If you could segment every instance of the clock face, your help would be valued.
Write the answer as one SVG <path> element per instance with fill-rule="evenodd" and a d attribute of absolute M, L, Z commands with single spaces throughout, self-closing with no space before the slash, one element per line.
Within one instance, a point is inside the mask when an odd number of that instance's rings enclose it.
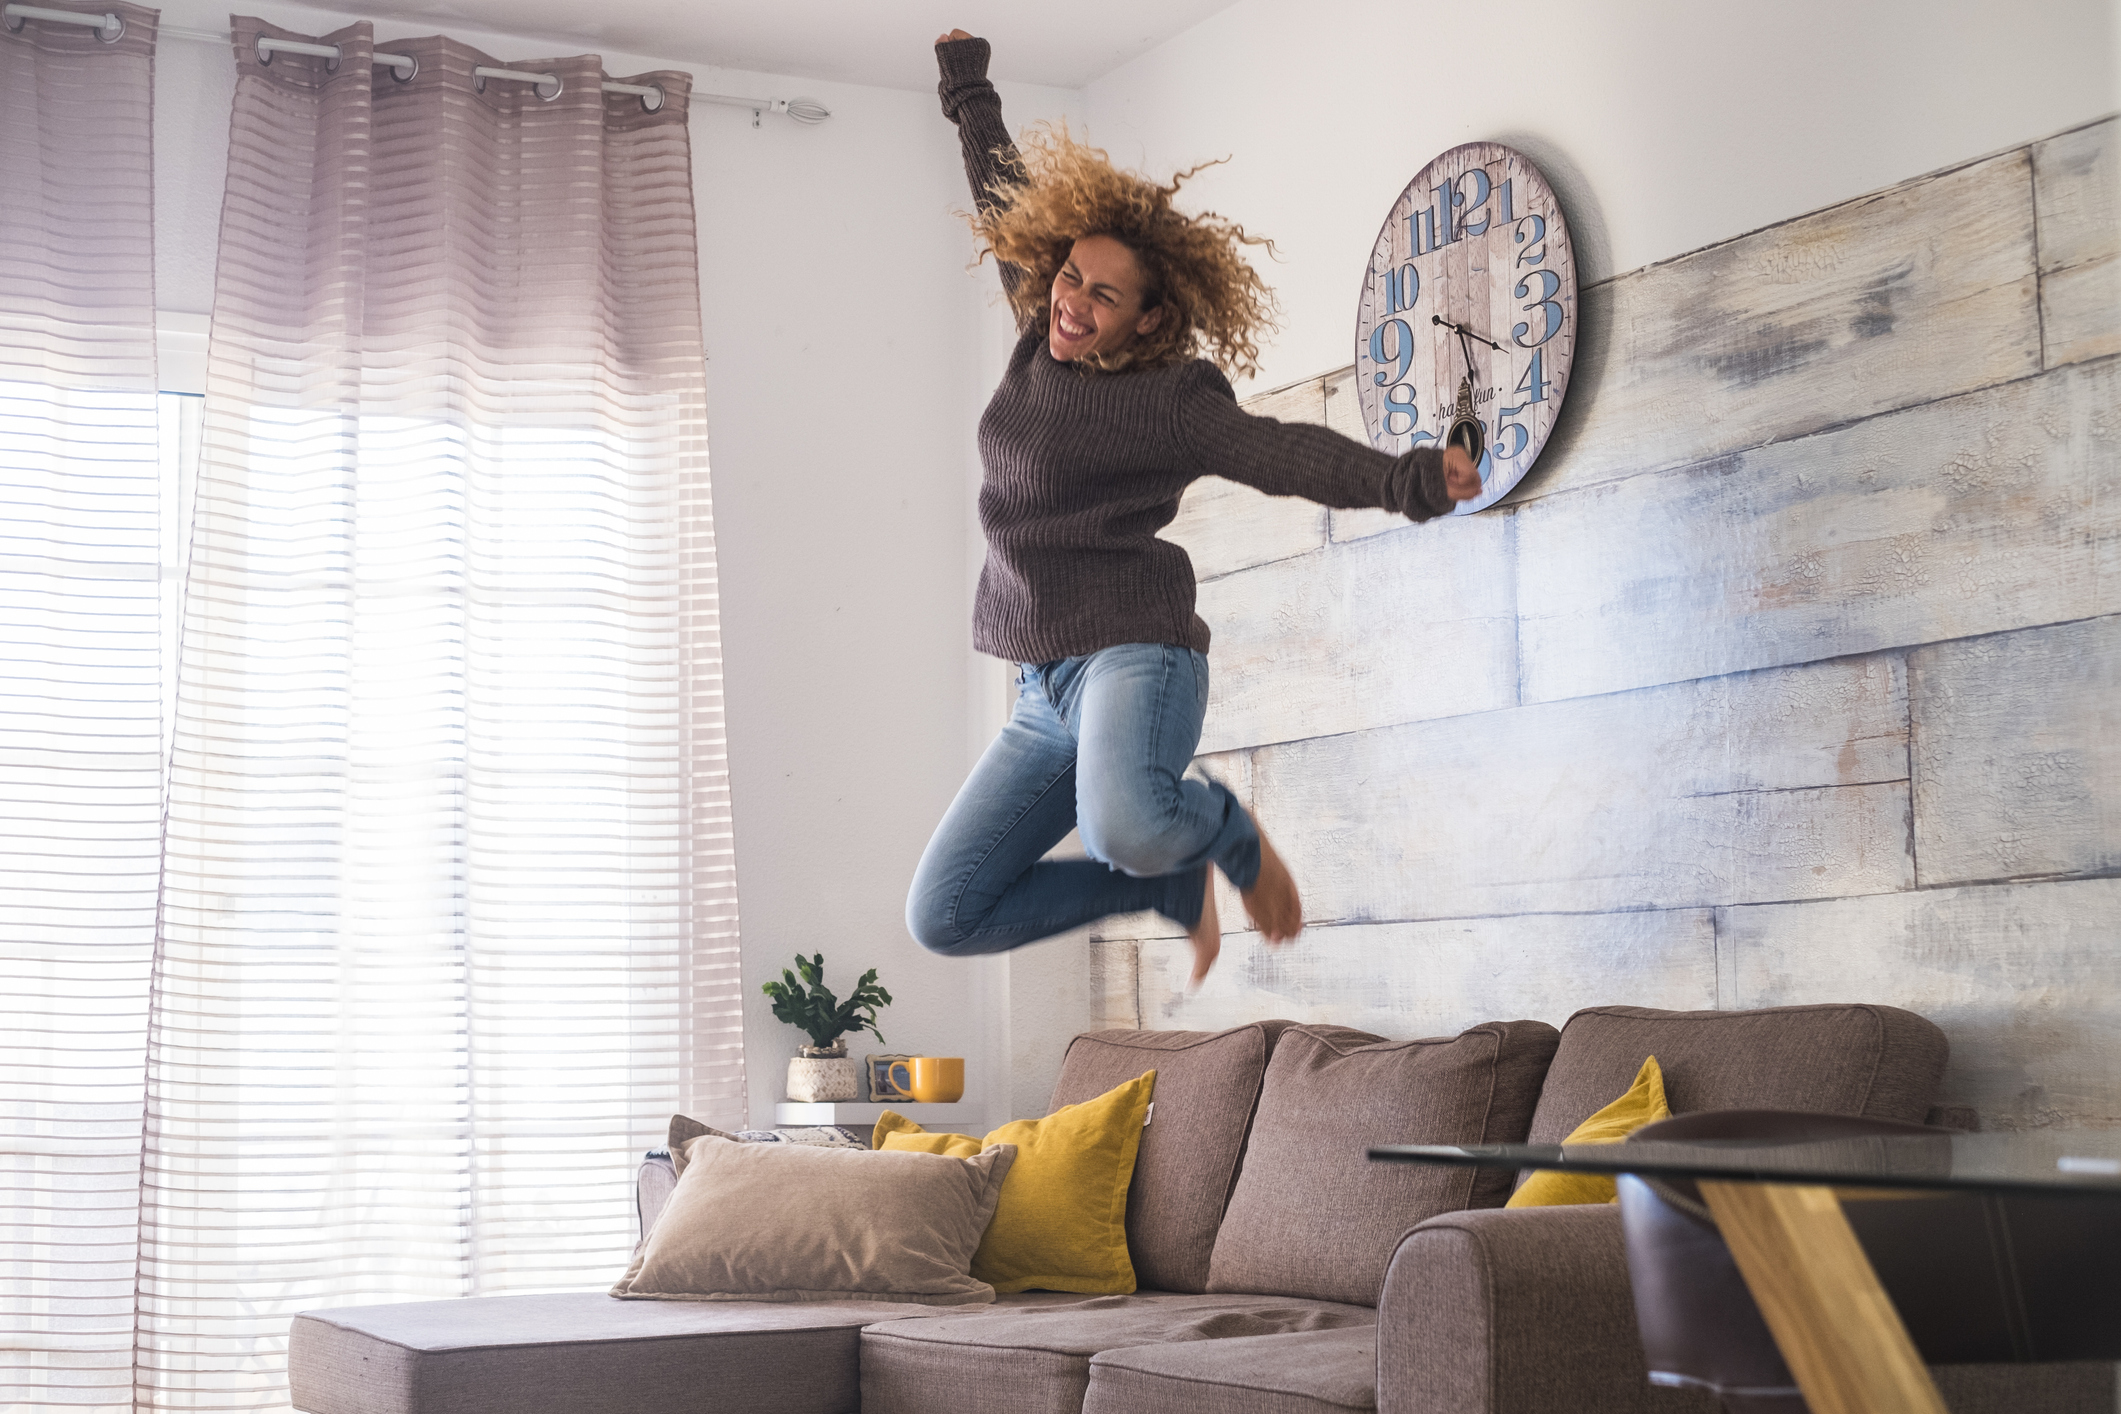
<path fill-rule="evenodd" d="M 1531 468 L 1554 426 L 1568 382 L 1577 325 L 1576 273 L 1566 224 L 1550 187 L 1528 159 L 1499 143 L 1471 143 L 1447 150 L 1422 169 L 1395 202 L 1373 249 L 1358 309 L 1356 383 L 1366 428 L 1374 446 L 1397 455 L 1417 446 L 1459 443 L 1476 459 L 1483 487 L 1481 497 L 1457 506 L 1460 515 L 1480 510 L 1503 498 Z"/>

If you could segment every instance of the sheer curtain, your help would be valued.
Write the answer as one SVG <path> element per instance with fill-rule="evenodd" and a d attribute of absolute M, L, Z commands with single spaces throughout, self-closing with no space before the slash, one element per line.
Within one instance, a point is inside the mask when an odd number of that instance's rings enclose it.
<path fill-rule="evenodd" d="M 120 3 L 100 7 L 123 20 L 122 34 L 29 19 L 0 33 L 0 1408 L 130 1406 L 143 1068 L 160 830 L 161 659 L 151 161 L 155 12 Z"/>
<path fill-rule="evenodd" d="M 287 1317 L 310 1305 L 604 1285 L 622 1268 L 632 1237 L 632 1169 L 678 1106 L 725 1125 L 742 1118 L 741 1030 L 684 75 L 657 73 L 662 105 L 602 92 L 595 57 L 507 63 L 559 77 L 558 90 L 471 74 L 493 60 L 442 38 L 392 43 L 418 70 L 371 69 L 368 25 L 332 34 L 337 60 L 256 52 L 262 23 L 235 22 L 238 72 L 170 762 L 162 776 L 148 124 L 153 13 L 118 4 L 128 32 L 113 45 L 78 27 L 0 36 L 0 430 L 6 475 L 0 591 L 7 640 L 1 713 L 0 1077 L 7 1209 L 0 1398 L 12 1405 L 234 1410 L 284 1408 Z"/>

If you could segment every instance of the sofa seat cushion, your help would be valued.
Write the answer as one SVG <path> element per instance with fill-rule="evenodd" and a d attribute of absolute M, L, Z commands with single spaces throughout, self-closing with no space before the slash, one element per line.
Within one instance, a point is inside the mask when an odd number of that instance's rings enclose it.
<path fill-rule="evenodd" d="M 1376 1409 L 1377 1375 L 1375 1326 L 1351 1326 L 1335 1329 L 1231 1339 L 1214 1342 L 1141 1346 L 1103 1352 L 1092 1358 L 1083 1414 L 1369 1414 Z"/>
<path fill-rule="evenodd" d="M 629 1301 L 588 1293 L 504 1296 L 335 1308 L 303 1312 L 293 1319 L 288 1359 L 293 1407 L 309 1414 L 633 1414 L 643 1409 L 681 1408 L 693 1414 L 846 1414 L 859 1409 L 859 1333 L 864 1324 L 920 1316 L 922 1309 L 889 1302 L 719 1303 Z"/>
<path fill-rule="evenodd" d="M 862 1414 L 1066 1414 L 1082 1411 L 1093 1356 L 1121 1348 L 1188 1342 L 1217 1342 L 1295 1332 L 1375 1327 L 1375 1311 L 1363 1307 L 1287 1298 L 1153 1292 L 1077 1299 L 1032 1310 L 1002 1307 L 871 1326 L 861 1339 Z"/>

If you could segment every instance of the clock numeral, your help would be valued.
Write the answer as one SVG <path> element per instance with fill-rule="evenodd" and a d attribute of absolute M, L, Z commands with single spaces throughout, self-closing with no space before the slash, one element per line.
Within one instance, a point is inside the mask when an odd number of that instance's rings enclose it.
<path fill-rule="evenodd" d="M 1474 168 L 1459 176 L 1456 186 L 1466 215 L 1458 224 L 1457 235 L 1474 236 L 1483 234 L 1489 229 L 1490 217 L 1483 213 L 1476 224 L 1472 218 L 1476 212 L 1483 212 L 1491 193 L 1491 180 L 1484 169 Z M 1469 181 L 1473 184 L 1472 194 L 1467 196 L 1463 190 Z"/>
<path fill-rule="evenodd" d="M 1511 420 L 1515 416 L 1522 413 L 1527 405 L 1498 408 L 1496 415 L 1496 435 L 1499 440 L 1503 438 L 1505 433 L 1516 433 L 1515 443 L 1507 448 L 1498 446 L 1491 450 L 1497 460 L 1509 460 L 1521 455 L 1530 442 L 1529 433 L 1523 425 Z"/>
<path fill-rule="evenodd" d="M 1371 333 L 1368 349 L 1370 360 L 1380 369 L 1373 376 L 1375 386 L 1384 387 L 1402 380 L 1410 367 L 1414 351 L 1414 340 L 1410 329 L 1404 321 L 1396 318 L 1379 323 Z M 1385 348 L 1385 337 L 1388 331 L 1396 331 L 1396 351 L 1388 353 Z M 1396 370 L 1388 372 L 1384 369 L 1396 361 Z"/>
<path fill-rule="evenodd" d="M 1388 436 L 1400 436 L 1412 431 L 1420 419 L 1415 401 L 1413 388 L 1407 384 L 1401 384 L 1387 390 L 1380 420 L 1383 432 Z M 1392 421 L 1396 415 L 1405 415 L 1408 424 L 1402 428 L 1395 428 Z"/>
<path fill-rule="evenodd" d="M 1513 340 L 1521 347 L 1532 348 L 1545 343 L 1562 327 L 1564 310 L 1552 297 L 1559 292 L 1563 282 L 1559 274 L 1547 269 L 1538 269 L 1516 284 L 1514 292 L 1517 297 L 1531 300 L 1521 307 L 1526 311 L 1539 310 L 1542 315 L 1542 328 L 1537 339 L 1526 339 L 1531 327 L 1529 323 L 1516 324 L 1512 332 Z M 1535 282 L 1541 285 L 1540 293 L 1534 294 L 1530 287 Z"/>
<path fill-rule="evenodd" d="M 1396 271 L 1387 270 L 1383 276 L 1388 305 L 1388 314 L 1398 314 L 1412 310 L 1418 301 L 1421 281 L 1418 269 L 1411 262 L 1403 265 Z"/>
<path fill-rule="evenodd" d="M 1435 208 L 1434 229 L 1434 246 L 1439 248 L 1454 243 L 1459 237 L 1456 210 L 1465 200 L 1459 192 L 1457 179 L 1447 179 L 1433 189 L 1437 199 Z"/>
<path fill-rule="evenodd" d="M 1514 213 L 1513 198 L 1513 188 L 1514 178 L 1504 180 L 1496 189 L 1499 211 L 1497 219 L 1501 226 L 1515 226 L 1517 219 Z"/>
<path fill-rule="evenodd" d="M 1543 349 L 1536 349 L 1532 360 L 1523 377 L 1514 388 L 1514 392 L 1526 394 L 1526 406 L 1547 400 L 1548 381 L 1544 378 L 1543 365 Z"/>
<path fill-rule="evenodd" d="M 1519 254 L 1517 262 L 1518 267 L 1543 265 L 1546 254 L 1543 243 L 1546 233 L 1546 224 L 1542 216 L 1532 213 L 1523 218 L 1514 234 L 1514 243 L 1528 247 Z M 1525 222 L 1533 223 L 1534 229 L 1529 236 L 1521 228 Z"/>
<path fill-rule="evenodd" d="M 1409 249 L 1416 256 L 1427 254 L 1439 248 L 1436 231 L 1436 213 L 1433 207 L 1416 210 L 1410 209 L 1407 217 Z"/>

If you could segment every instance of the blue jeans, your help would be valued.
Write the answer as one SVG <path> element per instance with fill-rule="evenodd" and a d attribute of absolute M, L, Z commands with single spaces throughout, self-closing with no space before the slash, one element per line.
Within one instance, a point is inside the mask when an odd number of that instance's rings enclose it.
<path fill-rule="evenodd" d="M 914 876 L 907 905 L 908 928 L 924 947 L 949 956 L 1006 951 L 1114 914 L 1154 910 L 1189 930 L 1200 920 L 1208 865 L 1217 865 L 1241 888 L 1252 887 L 1260 867 L 1258 828 L 1226 787 L 1183 777 L 1199 740 L 1208 692 L 1207 659 L 1187 648 L 1159 644 L 1124 644 L 1083 656 L 1021 668 L 1012 718 L 979 761 L 932 837 Z M 1041 857 L 1078 826 L 1088 860 L 1045 860 Z"/>

